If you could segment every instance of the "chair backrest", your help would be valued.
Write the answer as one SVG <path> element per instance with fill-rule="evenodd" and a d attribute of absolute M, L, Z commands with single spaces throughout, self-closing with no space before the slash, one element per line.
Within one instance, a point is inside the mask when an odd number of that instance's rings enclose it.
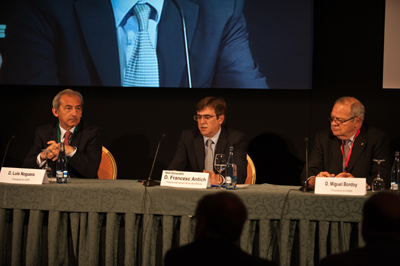
<path fill-rule="evenodd" d="M 245 181 L 245 184 L 255 184 L 256 182 L 256 171 L 255 166 L 252 160 L 248 154 L 247 155 L 247 159 L 248 163 L 247 168 L 247 177 Z"/>
<path fill-rule="evenodd" d="M 114 158 L 110 152 L 104 147 L 102 147 L 102 157 L 100 165 L 98 172 L 98 175 L 99 179 L 116 179 L 117 177 L 117 167 L 116 162 Z"/>

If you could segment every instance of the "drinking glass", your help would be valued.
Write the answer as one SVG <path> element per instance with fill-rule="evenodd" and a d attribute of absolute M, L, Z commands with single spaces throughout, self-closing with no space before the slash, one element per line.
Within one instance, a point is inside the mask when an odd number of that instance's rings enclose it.
<path fill-rule="evenodd" d="M 219 176 L 218 181 L 218 189 L 221 189 L 221 184 L 225 181 L 221 182 L 221 179 L 224 180 L 224 177 L 220 174 L 225 170 L 226 164 L 226 159 L 225 154 L 216 154 L 215 157 L 214 166 L 216 170 L 217 171 Z"/>
<path fill-rule="evenodd" d="M 44 167 L 43 165 L 43 169 L 47 170 L 46 171 L 46 174 L 49 179 L 52 178 L 52 170 L 50 166 L 48 164 L 48 152 L 52 152 L 50 151 L 52 150 L 42 149 L 42 152 L 45 152 L 46 156 L 46 161 Z"/>
<path fill-rule="evenodd" d="M 385 190 L 385 184 L 384 180 L 380 177 L 380 163 L 386 160 L 382 159 L 373 159 L 374 162 L 377 162 L 378 166 L 378 172 L 377 177 L 373 180 L 372 185 L 372 192 L 379 191 Z"/>

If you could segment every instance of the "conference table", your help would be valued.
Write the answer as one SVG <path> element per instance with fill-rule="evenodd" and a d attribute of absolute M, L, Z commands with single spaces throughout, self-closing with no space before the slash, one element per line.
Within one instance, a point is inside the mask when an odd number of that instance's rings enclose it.
<path fill-rule="evenodd" d="M 94 180 L 72 179 L 66 184 L 23 185 L 0 183 L 0 265 L 161 265 L 165 253 L 171 248 L 189 243 L 193 240 L 195 221 L 194 214 L 197 203 L 204 195 L 221 191 L 216 188 L 200 189 L 178 188 L 159 186 L 146 188 L 136 180 Z M 300 192 L 298 186 L 284 186 L 268 184 L 242 186 L 231 192 L 243 199 L 248 211 L 248 219 L 245 224 L 239 243 L 242 249 L 253 255 L 276 261 L 281 265 L 313 265 L 328 255 L 348 250 L 352 246 L 364 246 L 361 236 L 361 214 L 363 203 L 371 194 L 364 196 L 342 196 L 318 195 L 311 192 Z"/>

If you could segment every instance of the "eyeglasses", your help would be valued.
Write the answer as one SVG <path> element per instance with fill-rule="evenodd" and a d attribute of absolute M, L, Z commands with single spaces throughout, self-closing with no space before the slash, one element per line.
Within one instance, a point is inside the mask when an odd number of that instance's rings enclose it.
<path fill-rule="evenodd" d="M 207 115 L 202 115 L 204 116 L 200 115 L 194 115 L 194 120 L 197 121 L 201 120 L 203 117 L 205 120 L 209 120 L 211 118 L 216 116 L 214 115 L 215 116 Z"/>
<path fill-rule="evenodd" d="M 357 117 L 355 116 L 343 121 L 336 118 L 332 118 L 331 116 L 328 116 L 329 121 L 331 122 L 335 121 L 335 124 L 336 122 L 339 126 L 340 125 Z"/>

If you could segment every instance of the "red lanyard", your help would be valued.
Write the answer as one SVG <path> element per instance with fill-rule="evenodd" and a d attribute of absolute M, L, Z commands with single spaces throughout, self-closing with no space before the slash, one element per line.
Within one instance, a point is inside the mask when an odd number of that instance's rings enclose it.
<path fill-rule="evenodd" d="M 346 172 L 348 164 L 351 154 L 353 146 L 355 142 L 356 138 L 359 134 L 360 132 L 360 128 L 355 135 L 353 139 L 352 144 L 350 148 L 349 152 L 347 156 L 345 168 L 345 171 L 343 172 Z M 343 144 L 343 140 L 342 143 L 341 147 L 342 155 L 344 158 Z"/>

